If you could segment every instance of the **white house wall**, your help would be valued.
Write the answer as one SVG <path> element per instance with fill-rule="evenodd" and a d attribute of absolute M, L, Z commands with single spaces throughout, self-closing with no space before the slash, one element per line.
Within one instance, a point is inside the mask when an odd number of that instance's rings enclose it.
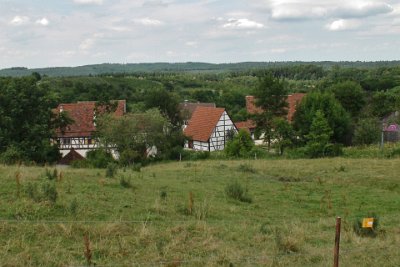
<path fill-rule="evenodd" d="M 226 112 L 224 110 L 224 112 L 218 122 L 211 135 L 210 140 L 210 151 L 213 151 L 222 150 L 225 148 L 225 144 L 228 140 L 227 139 L 229 134 L 232 130 L 236 134 L 237 130 L 232 121 Z"/>
<path fill-rule="evenodd" d="M 194 141 L 193 142 L 193 148 L 194 150 L 205 151 L 209 151 L 209 146 L 208 142 Z"/>

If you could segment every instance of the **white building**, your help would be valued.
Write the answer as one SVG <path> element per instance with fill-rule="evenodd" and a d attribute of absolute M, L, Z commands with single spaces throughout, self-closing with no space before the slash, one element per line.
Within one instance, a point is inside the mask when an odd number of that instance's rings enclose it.
<path fill-rule="evenodd" d="M 120 100 L 116 101 L 111 101 L 111 107 L 104 105 L 99 105 L 94 101 L 86 101 L 75 103 L 61 104 L 53 111 L 56 115 L 65 112 L 73 122 L 64 129 L 56 129 L 56 136 L 53 142 L 57 142 L 60 152 L 66 164 L 68 164 L 71 159 L 79 159 L 79 156 L 86 157 L 87 152 L 98 148 L 99 143 L 95 136 L 96 128 L 96 124 L 95 122 L 96 116 L 106 112 L 112 112 L 116 117 L 123 116 L 126 112 L 126 100 Z M 112 111 L 107 110 L 109 107 Z"/>
<path fill-rule="evenodd" d="M 184 131 L 185 136 L 189 138 L 189 141 L 185 144 L 185 148 L 202 151 L 212 151 L 223 150 L 227 141 L 238 131 L 236 127 L 227 113 L 224 108 L 206 107 L 199 106 L 194 111 L 190 120 L 189 121 L 187 126 Z"/>

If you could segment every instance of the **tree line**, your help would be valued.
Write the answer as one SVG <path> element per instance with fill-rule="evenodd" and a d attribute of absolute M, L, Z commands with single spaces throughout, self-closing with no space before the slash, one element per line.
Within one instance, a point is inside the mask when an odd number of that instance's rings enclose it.
<path fill-rule="evenodd" d="M 63 122 L 58 118 L 54 118 L 52 111 L 59 103 L 68 103 L 87 100 L 96 101 L 108 101 L 114 99 L 126 99 L 129 113 L 143 115 L 151 109 L 155 118 L 156 108 L 164 120 L 167 131 L 173 141 L 159 151 L 177 151 L 177 147 L 182 144 L 182 136 L 177 135 L 180 128 L 180 121 L 178 104 L 186 100 L 197 102 L 214 102 L 217 106 L 224 107 L 235 121 L 244 121 L 251 118 L 245 107 L 245 95 L 254 95 L 263 101 L 257 103 L 266 110 L 274 110 L 275 114 L 265 114 L 265 117 L 253 118 L 259 122 L 259 131 L 266 133 L 267 138 L 278 140 L 278 150 L 282 152 L 285 148 L 304 147 L 313 138 L 328 139 L 327 146 L 334 150 L 336 145 L 345 145 L 366 144 L 376 142 L 381 126 L 379 120 L 400 108 L 400 67 L 353 68 L 332 67 L 328 69 L 317 65 L 278 66 L 266 69 L 250 69 L 238 71 L 215 73 L 165 72 L 108 74 L 97 76 L 67 77 L 46 77 L 36 73 L 21 78 L 6 77 L 0 78 L 0 155 L 6 161 L 24 160 L 41 163 L 55 161 L 58 155 L 57 148 L 51 145 L 49 141 L 54 134 L 54 130 Z M 296 113 L 293 123 L 288 125 L 280 119 L 282 115 L 280 109 L 285 108 L 285 104 L 277 98 L 275 104 L 270 101 L 277 96 L 295 92 L 303 92 L 307 93 Z M 318 129 L 327 129 L 317 137 L 314 132 Z M 161 158 L 173 157 L 165 154 Z"/>

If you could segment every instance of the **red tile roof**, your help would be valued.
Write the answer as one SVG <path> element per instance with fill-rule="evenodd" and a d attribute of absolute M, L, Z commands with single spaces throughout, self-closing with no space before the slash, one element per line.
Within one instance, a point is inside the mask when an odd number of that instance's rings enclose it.
<path fill-rule="evenodd" d="M 287 96 L 288 107 L 288 111 L 287 118 L 289 122 L 291 122 L 296 111 L 297 106 L 305 95 L 304 93 L 295 93 Z M 250 114 L 254 114 L 261 113 L 262 109 L 256 106 L 254 102 L 255 100 L 254 96 L 246 96 L 246 108 L 248 113 Z"/>
<path fill-rule="evenodd" d="M 185 120 L 189 120 L 191 117 L 195 109 L 200 106 L 207 107 L 216 107 L 215 103 L 204 103 L 196 102 L 198 103 L 186 102 L 186 101 L 184 102 L 179 104 L 179 109 L 181 113 L 182 118 Z"/>
<path fill-rule="evenodd" d="M 250 133 L 252 129 L 255 129 L 256 127 L 256 126 L 255 122 L 251 120 L 246 120 L 248 121 L 236 122 L 235 125 L 238 130 L 243 129 Z"/>
<path fill-rule="evenodd" d="M 225 110 L 224 108 L 206 107 L 198 106 L 194 111 L 190 120 L 187 127 L 185 128 L 184 133 L 185 135 L 193 140 L 198 141 L 207 142 L 211 135 L 213 130 L 216 126 L 223 113 Z"/>
<path fill-rule="evenodd" d="M 74 122 L 66 128 L 63 134 L 59 128 L 56 132 L 57 137 L 84 137 L 91 136 L 96 130 L 94 122 L 96 103 L 95 101 L 85 101 L 83 102 L 63 104 L 59 104 L 57 108 L 53 111 L 57 114 L 61 112 L 66 112 L 69 116 Z M 116 109 L 114 113 L 115 116 L 123 116 L 126 112 L 126 100 L 118 100 L 118 104 Z M 106 108 L 101 106 L 96 108 L 100 113 L 104 113 Z"/>

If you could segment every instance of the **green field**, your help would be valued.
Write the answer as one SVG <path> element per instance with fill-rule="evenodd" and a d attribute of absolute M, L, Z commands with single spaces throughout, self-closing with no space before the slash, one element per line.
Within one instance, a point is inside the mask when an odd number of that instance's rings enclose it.
<path fill-rule="evenodd" d="M 95 169 L 58 169 L 63 174 L 53 181 L 46 177 L 45 168 L 35 167 L 12 167 L 0 166 L 0 266 L 86 266 L 84 235 L 88 236 L 92 264 L 99 266 L 331 266 L 333 262 L 333 252 L 336 216 L 342 216 L 341 266 L 398 266 L 400 262 L 400 159 L 335 159 L 302 160 L 213 161 L 180 162 L 155 165 L 144 168 L 139 172 L 120 169 L 114 178 L 105 178 L 105 170 Z M 354 233 L 353 224 L 356 219 L 364 217 L 373 212 L 379 216 L 379 227 L 376 237 L 361 237 Z M 228 197 L 225 188 L 236 181 L 247 189 L 251 203 L 238 201 Z M 43 198 L 42 184 L 55 185 L 58 195 L 55 203 Z M 122 177 L 131 185 L 121 186 Z M 47 167 L 52 172 L 55 167 Z"/>

